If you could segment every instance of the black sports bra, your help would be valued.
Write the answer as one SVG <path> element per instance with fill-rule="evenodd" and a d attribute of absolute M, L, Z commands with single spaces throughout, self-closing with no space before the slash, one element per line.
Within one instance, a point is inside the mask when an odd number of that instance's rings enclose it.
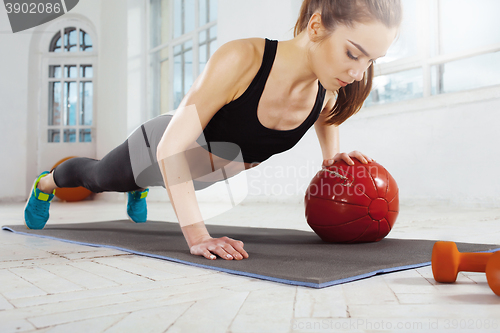
<path fill-rule="evenodd" d="M 267 128 L 260 123 L 257 114 L 258 105 L 276 56 L 278 42 L 266 39 L 262 64 L 258 72 L 248 88 L 240 97 L 221 108 L 213 117 L 207 125 L 203 132 L 207 143 L 206 146 L 200 136 L 198 143 L 213 154 L 228 160 L 234 160 L 238 154 L 240 149 L 245 163 L 261 162 L 276 154 L 289 150 L 299 141 L 318 118 L 322 108 L 325 95 L 325 89 L 318 81 L 318 91 L 315 103 L 309 115 L 301 125 L 292 130 L 276 130 Z"/>

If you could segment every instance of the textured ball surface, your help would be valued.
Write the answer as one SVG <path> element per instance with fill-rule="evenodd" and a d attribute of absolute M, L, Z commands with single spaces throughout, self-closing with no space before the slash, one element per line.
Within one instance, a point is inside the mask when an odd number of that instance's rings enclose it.
<path fill-rule="evenodd" d="M 75 188 L 57 188 L 55 191 L 55 196 L 61 200 L 69 202 L 74 202 L 83 200 L 87 198 L 93 192 L 83 187 L 77 187 Z M 65 161 L 75 157 L 76 156 L 67 157 L 62 159 L 55 164 L 52 169 L 53 169 L 57 166 Z"/>
<path fill-rule="evenodd" d="M 305 199 L 305 213 L 308 224 L 322 240 L 328 242 L 351 243 L 372 242 L 381 240 L 390 232 L 396 220 L 399 210 L 399 191 L 395 180 L 384 167 L 375 162 L 364 164 L 353 158 L 355 165 L 350 166 L 343 161 L 338 162 L 327 168 L 320 170 L 312 180 L 306 192 Z"/>

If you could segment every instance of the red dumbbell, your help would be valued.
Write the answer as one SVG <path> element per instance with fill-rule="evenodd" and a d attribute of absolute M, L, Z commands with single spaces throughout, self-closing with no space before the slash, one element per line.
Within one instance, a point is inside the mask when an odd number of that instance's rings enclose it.
<path fill-rule="evenodd" d="M 439 241 L 434 244 L 432 255 L 432 268 L 434 279 L 438 282 L 447 283 L 451 283 L 456 281 L 457 276 L 459 271 L 480 272 L 486 272 L 488 283 L 490 287 L 496 295 L 500 296 L 500 251 L 495 253 L 460 253 L 457 248 L 455 242 L 447 242 Z"/>

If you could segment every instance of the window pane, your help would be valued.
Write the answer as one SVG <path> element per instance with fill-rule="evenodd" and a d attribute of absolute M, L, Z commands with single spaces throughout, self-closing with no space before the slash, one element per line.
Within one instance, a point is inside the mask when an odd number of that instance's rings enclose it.
<path fill-rule="evenodd" d="M 49 129 L 48 132 L 48 142 L 60 142 L 60 130 L 56 129 L 58 130 Z"/>
<path fill-rule="evenodd" d="M 61 67 L 57 65 L 52 65 L 50 66 L 49 67 L 49 78 L 60 78 L 61 76 Z"/>
<path fill-rule="evenodd" d="M 500 52 L 490 53 L 474 57 L 451 62 L 441 65 L 433 66 L 432 71 L 432 93 L 435 94 L 452 92 L 480 88 L 500 84 Z"/>
<path fill-rule="evenodd" d="M 62 51 L 61 44 L 62 39 L 61 38 L 61 33 L 59 32 L 55 34 L 50 43 L 49 48 L 49 52 L 60 52 Z"/>
<path fill-rule="evenodd" d="M 188 41 L 174 47 L 174 80 L 173 84 L 174 94 L 174 108 L 177 108 L 181 101 L 184 96 L 190 88 L 193 82 L 193 60 L 192 41 Z"/>
<path fill-rule="evenodd" d="M 216 39 L 217 37 L 217 25 L 214 26 L 209 29 L 209 38 L 212 39 Z"/>
<path fill-rule="evenodd" d="M 372 91 L 366 101 L 364 106 L 370 106 L 376 104 L 382 104 L 406 100 L 423 97 L 423 74 L 422 69 L 415 69 L 388 75 L 380 76 L 374 78 Z"/>
<path fill-rule="evenodd" d="M 213 55 L 217 48 L 217 40 L 212 41 L 209 45 L 210 51 L 209 56 L 210 54 L 210 58 Z"/>
<path fill-rule="evenodd" d="M 151 47 L 153 48 L 166 43 L 170 40 L 171 28 L 170 30 L 171 22 L 170 17 L 169 4 L 170 0 L 151 0 L 150 11 L 151 15 L 150 20 L 150 37 Z M 180 17 L 176 15 L 172 17 Z"/>
<path fill-rule="evenodd" d="M 179 45 L 174 48 L 174 54 L 179 54 L 174 56 L 174 78 L 173 82 L 174 96 L 174 108 L 177 108 L 181 101 L 184 95 L 183 90 L 183 60 L 182 47 L 183 46 Z"/>
<path fill-rule="evenodd" d="M 442 54 L 452 53 L 496 43 L 500 43 L 500 21 L 497 16 L 500 11 L 500 1 L 496 0 L 477 0 L 473 1 L 467 0 L 440 0 L 440 10 L 441 42 L 440 49 Z"/>
<path fill-rule="evenodd" d="M 217 19 L 217 0 L 199 0 L 199 26 L 202 26 Z"/>
<path fill-rule="evenodd" d="M 185 49 L 184 58 L 184 88 L 183 93 L 186 94 L 191 87 L 193 83 L 193 56 L 192 43 L 193 42 L 189 41 L 184 44 Z"/>
<path fill-rule="evenodd" d="M 199 0 L 199 25 L 200 27 L 208 23 L 209 21 L 209 11 L 208 13 L 209 6 L 207 6 L 209 0 Z"/>
<path fill-rule="evenodd" d="M 92 78 L 93 76 L 93 70 L 92 65 L 81 65 L 80 68 L 80 77 L 85 78 Z"/>
<path fill-rule="evenodd" d="M 210 56 L 214 53 L 217 48 L 217 26 L 214 26 L 209 29 L 203 31 L 199 33 L 199 39 L 200 43 L 199 48 L 199 74 L 203 71 Z M 208 44 L 206 43 L 208 39 Z"/>
<path fill-rule="evenodd" d="M 160 82 L 161 86 L 160 90 L 161 92 L 161 103 L 160 107 L 161 107 L 160 113 L 162 114 L 166 113 L 170 111 L 169 98 L 168 98 L 170 94 L 169 73 L 169 62 L 170 61 L 166 60 L 162 62 L 161 63 L 161 72 L 160 76 L 161 78 Z"/>
<path fill-rule="evenodd" d="M 64 45 L 65 51 L 72 52 L 76 52 L 77 50 L 77 32 L 76 28 L 72 27 L 70 27 L 64 29 Z"/>
<path fill-rule="evenodd" d="M 217 0 L 209 0 L 209 17 L 210 21 L 213 21 L 217 19 Z"/>
<path fill-rule="evenodd" d="M 184 0 L 184 34 L 193 31 L 195 27 L 195 0 Z"/>
<path fill-rule="evenodd" d="M 161 80 L 160 71 L 160 52 L 158 51 L 151 54 L 150 59 L 150 78 L 149 85 L 150 83 L 149 89 L 150 93 L 149 95 L 151 108 L 150 113 L 150 118 L 157 117 L 160 113 L 160 102 L 162 97 L 160 91 L 160 78 Z"/>
<path fill-rule="evenodd" d="M 64 132 L 64 142 L 76 142 L 76 130 L 74 129 L 65 129 Z"/>
<path fill-rule="evenodd" d="M 208 48 L 206 44 L 199 46 L 199 73 L 202 73 L 205 67 L 208 60 L 207 52 L 207 48 Z"/>
<path fill-rule="evenodd" d="M 64 108 L 64 125 L 69 125 L 71 126 L 76 125 L 76 107 L 77 99 L 76 82 L 64 82 L 64 99 L 65 103 Z"/>
<path fill-rule="evenodd" d="M 207 37 L 208 31 L 206 30 L 204 30 L 199 33 L 199 43 L 202 44 L 206 42 L 207 41 Z"/>
<path fill-rule="evenodd" d="M 91 142 L 91 129 L 80 129 L 79 134 L 79 141 L 82 142 Z"/>
<path fill-rule="evenodd" d="M 209 36 L 210 40 L 209 51 L 210 56 L 213 55 L 213 54 L 217 48 L 217 25 L 212 27 L 209 30 Z"/>
<path fill-rule="evenodd" d="M 167 112 L 171 111 L 170 98 L 172 91 L 170 82 L 171 78 L 169 66 L 169 60 L 167 54 L 167 49 L 163 49 L 151 55 L 151 62 L 150 67 L 151 73 L 150 90 L 151 112 L 150 117 L 154 117 Z"/>
<path fill-rule="evenodd" d="M 417 21 L 417 0 L 404 0 L 402 1 L 404 13 L 404 18 L 402 23 L 400 32 L 396 40 L 388 50 L 386 56 L 377 60 L 377 63 L 385 63 L 407 57 L 413 56 L 418 53 L 417 44 L 417 32 L 419 31 Z"/>
<path fill-rule="evenodd" d="M 61 82 L 49 82 L 49 96 L 48 119 L 48 125 L 61 125 L 61 114 L 60 110 L 61 102 Z"/>
<path fill-rule="evenodd" d="M 67 78 L 77 78 L 77 66 L 75 65 L 65 65 L 64 72 L 64 77 Z"/>
<path fill-rule="evenodd" d="M 195 27 L 195 10 L 194 12 L 195 4 L 195 0 L 174 0 L 174 38 L 178 37 L 189 32 L 193 31 Z"/>
<path fill-rule="evenodd" d="M 80 31 L 80 51 L 85 52 L 89 52 L 93 51 L 92 42 L 91 37 L 85 31 L 81 30 Z"/>
<path fill-rule="evenodd" d="M 84 125 L 88 126 L 92 125 L 93 109 L 93 82 L 80 82 L 80 125 Z"/>
<path fill-rule="evenodd" d="M 183 0 L 174 0 L 174 14 L 173 18 L 174 28 L 174 38 L 176 38 L 182 35 L 183 33 Z"/>

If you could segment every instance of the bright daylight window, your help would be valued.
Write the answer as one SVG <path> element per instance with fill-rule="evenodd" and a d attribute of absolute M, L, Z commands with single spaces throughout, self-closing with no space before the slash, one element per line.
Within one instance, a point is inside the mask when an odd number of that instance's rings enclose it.
<path fill-rule="evenodd" d="M 217 48 L 217 0 L 150 0 L 150 48 L 149 52 L 150 66 L 150 101 L 152 117 L 176 109 L 196 78 L 203 70 L 208 60 Z"/>
<path fill-rule="evenodd" d="M 404 20 L 399 38 L 389 50 L 387 56 L 377 61 L 373 89 L 365 104 L 367 106 L 396 102 L 452 92 L 456 92 L 496 85 L 500 85 L 500 21 L 497 16 L 500 11 L 500 0 L 403 0 L 404 12 Z"/>
<path fill-rule="evenodd" d="M 83 30 L 75 27 L 66 27 L 54 35 L 49 45 L 48 86 L 48 142 L 54 143 L 69 142 L 91 142 L 92 138 L 91 131 L 93 116 L 93 49 L 91 37 Z"/>

